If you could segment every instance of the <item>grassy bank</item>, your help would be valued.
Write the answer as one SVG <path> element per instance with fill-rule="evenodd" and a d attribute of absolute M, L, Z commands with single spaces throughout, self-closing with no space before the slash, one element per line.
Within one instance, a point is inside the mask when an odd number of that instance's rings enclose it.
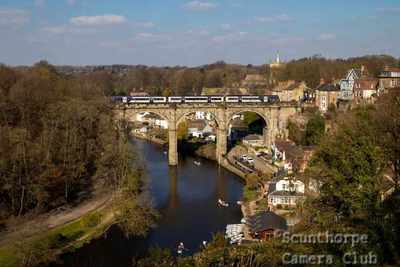
<path fill-rule="evenodd" d="M 104 233 L 107 228 L 113 223 L 113 212 L 111 208 L 105 208 L 101 210 L 91 212 L 72 222 L 26 239 L 22 240 L 18 240 L 6 246 L 0 247 L 0 266 L 5 267 L 34 266 L 40 264 L 44 264 L 55 260 L 58 255 L 79 248 L 84 244 L 92 239 L 97 237 Z"/>

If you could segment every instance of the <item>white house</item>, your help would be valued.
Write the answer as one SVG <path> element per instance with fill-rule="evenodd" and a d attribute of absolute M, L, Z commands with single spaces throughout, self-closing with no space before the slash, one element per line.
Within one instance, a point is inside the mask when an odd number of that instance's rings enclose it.
<path fill-rule="evenodd" d="M 155 125 L 163 129 L 167 129 L 168 128 L 168 124 L 167 120 L 161 119 L 162 118 L 159 118 L 155 119 Z"/>
<path fill-rule="evenodd" d="M 136 116 L 136 121 L 141 122 L 145 122 L 145 116 L 149 114 L 149 112 L 140 112 L 142 113 L 137 113 Z"/>
<path fill-rule="evenodd" d="M 136 133 L 139 133 L 144 134 L 148 132 L 147 126 L 145 126 L 140 128 L 134 129 L 135 134 Z"/>
<path fill-rule="evenodd" d="M 269 184 L 268 197 L 268 204 L 273 207 L 277 207 L 279 204 L 283 207 L 288 206 L 296 206 L 300 202 L 304 200 L 305 184 L 299 180 L 292 180 L 285 178 Z"/>
<path fill-rule="evenodd" d="M 143 123 L 149 123 L 147 124 L 151 126 L 155 126 L 165 129 L 169 128 L 168 127 L 168 121 L 159 116 L 155 114 L 147 112 L 143 112 L 141 113 L 136 114 L 136 121 Z"/>
<path fill-rule="evenodd" d="M 213 134 L 214 131 L 212 127 L 204 120 L 197 120 L 193 121 L 189 121 L 188 126 L 188 134 L 192 136 L 193 137 L 202 138 L 209 135 Z"/>
<path fill-rule="evenodd" d="M 206 141 L 213 142 L 217 141 L 216 140 L 216 135 L 215 134 L 211 134 L 206 137 Z"/>
<path fill-rule="evenodd" d="M 263 136 L 254 134 L 250 134 L 252 135 L 248 135 L 243 139 L 243 143 L 247 145 L 255 147 L 264 146 L 264 141 Z"/>
<path fill-rule="evenodd" d="M 208 112 L 198 111 L 196 112 L 195 113 L 195 120 L 207 120 L 209 121 L 213 119 L 212 114 L 213 113 Z"/>
<path fill-rule="evenodd" d="M 365 72 L 365 69 L 363 65 L 360 69 L 350 69 L 347 74 L 346 77 L 339 82 L 340 88 L 339 99 L 344 100 L 351 100 L 353 99 L 354 85 L 356 80 L 360 79 L 364 76 Z"/>

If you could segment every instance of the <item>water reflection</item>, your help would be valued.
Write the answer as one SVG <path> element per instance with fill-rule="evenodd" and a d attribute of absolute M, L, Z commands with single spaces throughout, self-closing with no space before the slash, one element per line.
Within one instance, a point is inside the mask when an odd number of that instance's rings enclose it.
<path fill-rule="evenodd" d="M 169 167 L 168 171 L 169 179 L 169 192 L 167 200 L 167 206 L 164 210 L 168 213 L 168 212 L 177 208 L 178 208 L 179 204 L 178 185 L 178 179 L 177 168 L 173 167 Z"/>
<path fill-rule="evenodd" d="M 224 231 L 226 224 L 240 222 L 241 214 L 239 207 L 234 204 L 241 196 L 243 186 L 241 180 L 236 176 L 219 167 L 213 162 L 203 160 L 200 166 L 193 165 L 194 157 L 181 157 L 177 167 L 169 167 L 162 148 L 136 139 L 134 143 L 135 149 L 141 153 L 145 162 L 146 170 L 148 174 L 150 191 L 161 217 L 158 223 L 158 227 L 151 231 L 147 237 L 143 239 L 134 237 L 128 238 L 116 227 L 112 227 L 105 237 L 94 241 L 72 254 L 64 256 L 65 263 L 59 266 L 71 267 L 76 266 L 102 266 L 123 267 L 130 266 L 134 256 L 143 254 L 151 247 L 169 248 L 175 250 L 179 242 L 184 242 L 190 253 L 196 252 L 200 246 L 203 240 L 210 240 L 215 233 Z M 233 204 L 227 208 L 221 208 L 216 204 L 219 197 Z"/>

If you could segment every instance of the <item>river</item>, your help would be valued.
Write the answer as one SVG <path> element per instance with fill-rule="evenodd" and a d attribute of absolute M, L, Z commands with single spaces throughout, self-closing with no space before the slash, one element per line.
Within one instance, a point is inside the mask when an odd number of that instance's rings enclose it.
<path fill-rule="evenodd" d="M 235 202 L 241 199 L 243 184 L 240 178 L 220 167 L 214 162 L 202 160 L 200 167 L 194 164 L 195 158 L 189 156 L 181 157 L 177 167 L 169 167 L 167 156 L 164 152 L 162 147 L 154 145 L 142 140 L 132 140 L 133 147 L 142 154 L 149 181 L 149 189 L 155 205 L 161 216 L 155 228 L 144 238 L 131 237 L 127 238 L 118 227 L 112 227 L 105 237 L 93 241 L 87 245 L 71 254 L 62 256 L 64 262 L 58 266 L 71 267 L 129 267 L 135 255 L 141 255 L 152 247 L 169 248 L 175 251 L 178 243 L 183 242 L 188 250 L 187 255 L 196 252 L 199 248 L 203 240 L 209 241 L 215 233 L 224 232 L 226 224 L 239 223 L 242 217 L 240 208 Z M 217 207 L 217 201 L 220 197 L 231 204 L 228 208 Z"/>

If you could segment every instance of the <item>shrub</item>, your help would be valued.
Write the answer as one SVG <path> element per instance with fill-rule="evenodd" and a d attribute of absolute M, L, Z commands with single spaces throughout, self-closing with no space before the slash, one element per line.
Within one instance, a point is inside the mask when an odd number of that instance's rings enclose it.
<path fill-rule="evenodd" d="M 82 218 L 82 226 L 90 228 L 99 225 L 102 219 L 102 215 L 100 213 L 96 212 L 91 214 L 90 214 Z"/>

